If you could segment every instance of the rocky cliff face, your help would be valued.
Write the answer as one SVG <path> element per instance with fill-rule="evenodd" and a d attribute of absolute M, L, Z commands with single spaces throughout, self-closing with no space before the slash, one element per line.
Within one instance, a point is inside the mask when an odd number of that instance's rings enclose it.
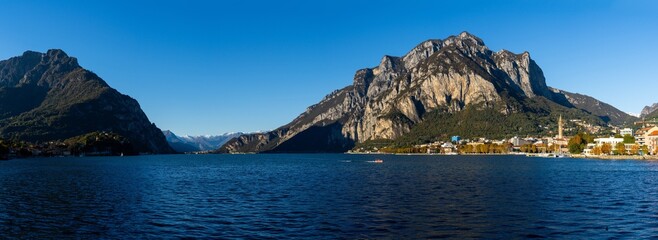
<path fill-rule="evenodd" d="M 655 103 L 649 106 L 645 106 L 642 110 L 640 116 L 640 118 L 643 118 L 648 116 L 649 115 L 653 115 L 651 114 L 657 111 L 658 111 L 658 103 Z"/>
<path fill-rule="evenodd" d="M 173 152 L 167 143 L 161 131 L 149 121 L 136 100 L 122 94 L 110 87 L 97 75 L 79 66 L 76 58 L 70 57 L 61 50 L 49 50 L 46 54 L 29 51 L 20 56 L 0 62 L 0 136 L 4 137 L 30 141 L 41 141 L 60 140 L 96 131 L 114 132 L 128 138 L 138 152 L 165 153 Z"/>
<path fill-rule="evenodd" d="M 424 119 L 425 114 L 432 111 L 458 112 L 469 106 L 477 106 L 481 108 L 492 108 L 501 113 L 508 114 L 527 110 L 525 104 L 527 99 L 540 98 L 568 104 L 564 96 L 556 93 L 547 87 L 541 68 L 531 59 L 529 53 L 515 54 L 505 50 L 494 52 L 488 49 L 480 38 L 464 32 L 456 36 L 451 36 L 444 40 L 428 40 L 418 45 L 402 57 L 384 56 L 377 67 L 358 70 L 355 74 L 353 84 L 330 94 L 317 104 L 310 107 L 290 123 L 271 132 L 259 134 L 244 135 L 229 142 L 220 149 L 221 152 L 273 152 L 344 151 L 352 147 L 354 143 L 377 139 L 394 139 L 402 136 Z"/>

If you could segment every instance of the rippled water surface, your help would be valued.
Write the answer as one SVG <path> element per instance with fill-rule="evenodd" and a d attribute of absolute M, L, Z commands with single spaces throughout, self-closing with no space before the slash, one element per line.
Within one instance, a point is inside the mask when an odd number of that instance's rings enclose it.
<path fill-rule="evenodd" d="M 392 156 L 315 154 L 311 155 L 180 155 L 121 157 L 21 159 L 0 162 L 0 238 L 176 238 L 181 237 L 218 238 L 412 238 L 456 237 L 461 238 L 605 238 L 612 237 L 633 238 L 658 236 L 658 162 L 531 158 L 512 156 Z M 376 158 L 384 159 L 382 164 L 369 163 Z"/>

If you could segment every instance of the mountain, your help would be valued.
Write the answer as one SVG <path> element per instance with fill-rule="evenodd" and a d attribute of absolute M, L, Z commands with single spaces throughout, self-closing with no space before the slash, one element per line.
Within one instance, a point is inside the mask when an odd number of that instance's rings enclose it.
<path fill-rule="evenodd" d="M 161 153 L 174 152 L 167 143 L 163 134 L 146 116 L 136 100 L 115 90 L 94 73 L 81 67 L 75 57 L 69 57 L 63 50 L 53 49 L 43 53 L 28 51 L 21 56 L 11 58 L 0 62 L 0 137 L 35 142 L 57 140 L 62 140 L 95 132 L 111 132 L 125 137 L 136 152 Z"/>
<path fill-rule="evenodd" d="M 405 145 L 432 141 L 439 139 L 448 139 L 450 135 L 460 135 L 466 137 L 484 136 L 493 138 L 518 135 L 547 134 L 557 128 L 555 123 L 560 115 L 568 119 L 581 119 L 593 124 L 604 125 L 616 119 L 625 119 L 629 117 L 617 109 L 590 105 L 591 98 L 549 88 L 546 84 L 542 70 L 530 56 L 528 52 L 517 54 L 504 50 L 496 52 L 489 50 L 481 39 L 464 31 L 457 36 L 450 36 L 444 40 L 436 39 L 423 42 L 401 57 L 384 56 L 377 67 L 358 70 L 351 85 L 331 93 L 289 123 L 270 132 L 244 135 L 229 141 L 218 152 L 341 152 L 351 149 L 357 144 L 381 141 L 394 144 Z M 608 116 L 608 112 L 619 116 Z M 582 104 L 579 99 L 587 99 Z"/>
<path fill-rule="evenodd" d="M 658 119 L 658 109 L 656 109 L 643 116 L 644 119 L 649 120 L 654 119 Z"/>
<path fill-rule="evenodd" d="M 163 133 L 170 147 L 175 151 L 180 153 L 191 152 L 195 152 L 200 151 L 200 149 L 192 144 L 189 143 L 183 140 L 172 132 L 168 130 L 164 130 Z"/>
<path fill-rule="evenodd" d="M 600 101 L 594 98 L 589 96 L 576 93 L 573 93 L 553 88 L 549 88 L 555 93 L 564 95 L 570 104 L 577 108 L 584 110 L 603 119 L 604 121 L 614 125 L 626 125 L 631 124 L 638 119 L 638 118 L 620 110 L 606 103 Z"/>
<path fill-rule="evenodd" d="M 642 110 L 640 116 L 640 118 L 644 118 L 651 114 L 657 110 L 658 110 L 658 103 L 655 103 L 649 106 L 645 106 Z"/>
<path fill-rule="evenodd" d="M 213 136 L 209 135 L 205 136 L 183 136 L 181 137 L 176 135 L 172 132 L 168 130 L 162 132 L 166 136 L 167 141 L 172 148 L 178 152 L 186 152 L 209 151 L 216 150 L 228 141 L 243 134 L 239 132 L 237 133 L 227 133 Z"/>

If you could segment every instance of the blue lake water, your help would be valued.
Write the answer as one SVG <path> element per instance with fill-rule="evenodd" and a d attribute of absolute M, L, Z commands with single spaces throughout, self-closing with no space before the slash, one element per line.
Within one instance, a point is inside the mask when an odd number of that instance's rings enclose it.
<path fill-rule="evenodd" d="M 174 155 L 152 156 L 24 159 L 0 161 L 0 238 L 180 238 L 289 238 L 310 239 L 333 238 L 531 238 L 536 237 L 577 239 L 588 238 L 634 238 L 658 236 L 658 162 L 530 158 L 519 156 L 416 156 L 317 154 L 276 154 L 272 155 Z M 384 159 L 382 164 L 369 163 L 376 158 Z"/>

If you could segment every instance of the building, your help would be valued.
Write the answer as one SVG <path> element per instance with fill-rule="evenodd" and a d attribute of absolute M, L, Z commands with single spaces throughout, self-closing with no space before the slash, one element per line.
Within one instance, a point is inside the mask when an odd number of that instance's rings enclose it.
<path fill-rule="evenodd" d="M 655 127 L 646 133 L 645 138 L 645 145 L 647 145 L 650 153 L 654 154 L 658 153 L 657 151 L 658 149 L 658 127 Z"/>
<path fill-rule="evenodd" d="M 452 136 L 451 138 L 451 142 L 457 143 L 458 142 L 462 139 L 461 138 L 460 136 Z"/>
<path fill-rule="evenodd" d="M 596 147 L 600 147 L 604 144 L 609 144 L 612 149 L 610 150 L 614 150 L 614 149 L 618 143 L 623 143 L 624 139 L 622 138 L 609 137 L 607 138 L 596 138 L 594 139 L 594 143 L 589 143 L 583 151 L 584 155 L 591 155 L 594 148 Z M 633 144 L 626 144 L 627 153 L 629 153 L 631 148 Z"/>
<path fill-rule="evenodd" d="M 617 145 L 619 143 L 621 143 L 625 140 L 622 138 L 609 137 L 607 138 L 595 138 L 594 141 L 596 146 L 600 146 L 607 143 L 608 144 L 609 144 L 613 147 Z"/>
<path fill-rule="evenodd" d="M 558 137 L 556 138 L 560 139 L 563 139 L 563 120 L 561 115 L 559 116 L 558 127 Z"/>
<path fill-rule="evenodd" d="M 563 132 L 564 126 L 563 128 L 564 123 L 561 114 L 558 121 L 558 134 L 555 139 L 548 138 L 546 142 L 547 142 L 550 147 L 553 151 L 561 152 L 565 152 L 569 150 L 566 148 L 568 144 L 568 139 L 564 137 Z"/>
<path fill-rule="evenodd" d="M 649 127 L 645 127 L 647 128 L 642 128 L 637 130 L 635 133 L 635 140 L 638 145 L 643 146 L 645 145 L 645 135 L 653 128 Z"/>
<path fill-rule="evenodd" d="M 528 144 L 531 144 L 532 142 L 526 140 L 518 137 L 519 136 L 516 136 L 510 139 L 510 143 L 515 147 L 517 147 Z"/>
<path fill-rule="evenodd" d="M 441 152 L 445 154 L 457 153 L 456 152 L 456 147 L 451 143 L 445 143 L 441 145 Z"/>
<path fill-rule="evenodd" d="M 622 136 L 631 135 L 629 136 L 634 136 L 633 130 L 630 128 L 624 128 L 619 130 L 619 134 Z"/>

